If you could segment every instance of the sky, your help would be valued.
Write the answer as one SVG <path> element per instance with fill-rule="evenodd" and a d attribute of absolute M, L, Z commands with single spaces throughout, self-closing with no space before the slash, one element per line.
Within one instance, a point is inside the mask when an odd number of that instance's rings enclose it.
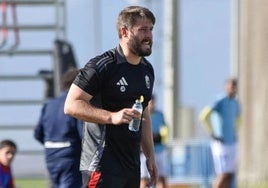
<path fill-rule="evenodd" d="M 179 17 L 179 29 L 180 34 L 179 45 L 180 49 L 179 53 L 180 70 L 179 74 L 180 80 L 179 84 L 180 100 L 180 106 L 193 109 L 197 137 L 203 134 L 197 119 L 198 114 L 202 107 L 212 102 L 216 95 L 223 91 L 223 86 L 224 80 L 231 74 L 232 56 L 232 40 L 231 42 L 233 28 L 232 23 L 232 0 L 180 0 Z M 156 17 L 156 23 L 154 29 L 154 38 L 153 51 L 152 55 L 148 58 L 154 67 L 156 78 L 154 92 L 158 100 L 157 107 L 161 110 L 165 104 L 163 98 L 164 80 L 167 75 L 164 75 L 165 63 L 164 49 L 165 19 L 165 0 L 100 0 L 96 1 L 90 0 L 68 0 L 66 10 L 66 39 L 71 43 L 79 67 L 83 67 L 89 59 L 105 51 L 115 47 L 118 43 L 118 39 L 115 25 L 118 14 L 124 7 L 134 3 L 147 7 L 153 11 Z M 36 75 L 40 69 L 46 69 L 51 70 L 53 66 L 51 57 L 0 56 L 0 75 Z M 44 95 L 44 84 L 42 80 L 28 81 L 0 81 L 0 100 L 11 99 L 42 99 Z M 35 125 L 38 119 L 41 109 L 41 105 L 15 106 L 0 105 L 0 125 Z M 53 42 L 56 35 L 52 32 L 32 32 L 20 31 L 21 41 L 19 49 L 30 48 L 36 49 L 49 48 L 53 47 Z M 36 9 L 32 7 L 17 7 L 19 19 L 18 20 L 20 24 L 45 23 L 52 23 L 54 19 L 54 13 L 50 7 L 44 7 L 40 9 Z M 31 130 L 21 131 L 14 136 L 14 131 L 6 130 L 0 130 L 0 139 L 4 137 L 15 137 L 16 141 L 21 143 L 20 148 L 27 149 L 30 147 L 36 149 L 43 149 L 33 138 Z M 12 32 L 9 32 L 9 37 L 8 46 L 13 43 Z M 8 14 L 8 22 L 11 22 L 11 16 Z"/>

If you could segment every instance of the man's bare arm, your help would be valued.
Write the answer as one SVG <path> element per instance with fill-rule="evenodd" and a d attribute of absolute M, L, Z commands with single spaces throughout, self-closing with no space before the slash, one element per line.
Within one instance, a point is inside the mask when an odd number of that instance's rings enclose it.
<path fill-rule="evenodd" d="M 155 163 L 154 148 L 153 137 L 151 123 L 151 119 L 149 111 L 147 106 L 143 113 L 142 128 L 142 135 L 141 142 L 142 150 L 146 158 L 146 162 L 147 168 L 150 174 L 150 181 L 148 182 L 148 186 L 151 186 L 156 184 L 158 177 L 158 173 L 157 168 Z"/>
<path fill-rule="evenodd" d="M 72 116 L 78 119 L 80 119 L 84 121 L 102 124 L 112 124 L 116 125 L 130 122 L 132 118 L 137 118 L 141 115 L 140 114 L 130 108 L 125 108 L 117 112 L 111 112 L 103 109 L 97 108 L 89 103 L 89 101 L 94 97 L 84 91 L 76 85 L 72 84 L 69 90 L 65 103 L 64 110 L 65 114 Z"/>

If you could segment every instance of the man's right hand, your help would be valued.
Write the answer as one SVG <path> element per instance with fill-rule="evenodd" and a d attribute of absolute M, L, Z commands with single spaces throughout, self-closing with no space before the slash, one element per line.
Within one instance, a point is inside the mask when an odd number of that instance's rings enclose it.
<path fill-rule="evenodd" d="M 111 117 L 112 124 L 116 125 L 125 124 L 129 124 L 130 122 L 133 118 L 138 119 L 142 118 L 141 117 L 141 114 L 137 111 L 131 108 L 125 108 L 117 112 L 113 112 Z"/>

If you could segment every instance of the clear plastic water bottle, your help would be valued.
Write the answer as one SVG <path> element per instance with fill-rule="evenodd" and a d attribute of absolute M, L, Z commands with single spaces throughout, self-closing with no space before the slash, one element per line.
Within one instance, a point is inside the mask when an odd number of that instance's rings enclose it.
<path fill-rule="evenodd" d="M 135 132 L 139 131 L 141 120 L 142 119 L 137 119 L 133 118 L 130 122 L 128 127 L 130 131 L 134 131 Z M 132 109 L 134 109 L 140 113 L 142 114 L 143 108 L 142 104 L 140 100 L 136 100 L 133 106 L 132 105 Z"/>

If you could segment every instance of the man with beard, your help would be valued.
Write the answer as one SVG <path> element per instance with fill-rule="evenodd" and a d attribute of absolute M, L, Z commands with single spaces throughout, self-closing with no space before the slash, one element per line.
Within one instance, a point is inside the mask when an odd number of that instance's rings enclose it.
<path fill-rule="evenodd" d="M 147 160 L 147 167 L 151 178 L 147 186 L 155 185 L 157 178 L 157 169 L 155 164 L 153 140 L 151 125 L 150 114 L 147 105 L 151 98 L 153 89 L 154 77 L 154 71 L 152 65 L 143 57 L 151 55 L 152 39 L 152 32 L 155 22 L 155 18 L 152 12 L 146 8 L 138 6 L 131 6 L 121 10 L 116 24 L 119 38 L 119 45 L 115 48 L 108 51 L 90 60 L 80 72 L 73 83 L 70 89 L 65 102 L 65 113 L 85 121 L 84 127 L 80 168 L 82 172 L 84 188 L 139 188 L 140 180 L 140 148 L 141 146 Z M 132 119 L 142 119 L 140 129 L 136 132 L 128 129 L 128 125 Z M 144 110 L 141 114 L 130 107 L 140 98 L 144 98 L 142 105 Z"/>

